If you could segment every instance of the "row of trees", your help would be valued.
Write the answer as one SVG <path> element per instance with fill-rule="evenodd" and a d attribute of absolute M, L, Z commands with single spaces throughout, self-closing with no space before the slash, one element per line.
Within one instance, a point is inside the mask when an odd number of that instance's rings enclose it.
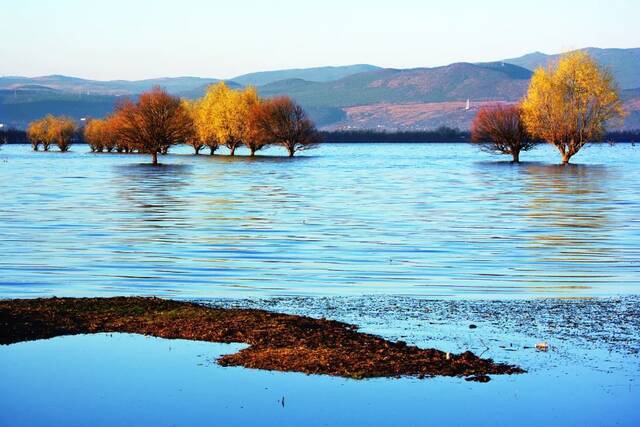
<path fill-rule="evenodd" d="M 141 94 L 137 102 L 126 100 L 117 105 L 113 114 L 104 119 L 90 120 L 85 129 L 84 136 L 93 151 L 112 151 L 148 153 L 152 155 L 153 164 L 157 164 L 158 154 L 167 152 L 170 146 L 182 143 L 192 146 L 197 155 L 206 146 L 212 155 L 219 147 L 226 146 L 233 157 L 237 148 L 244 145 L 248 148 L 252 157 L 259 150 L 271 145 L 282 145 L 291 157 L 299 151 L 311 148 L 320 142 L 320 135 L 302 108 L 288 97 L 282 97 L 265 100 L 259 98 L 255 89 L 233 90 L 222 82 L 208 88 L 203 98 L 193 101 L 182 100 L 157 87 L 148 92 Z"/>
<path fill-rule="evenodd" d="M 64 152 L 68 150 L 71 144 L 71 141 L 77 130 L 76 122 L 71 118 L 64 116 L 58 116 L 48 115 L 43 118 L 30 123 L 27 130 L 27 136 L 32 145 L 33 149 L 37 151 L 41 145 L 44 151 L 48 151 L 51 145 L 57 145 L 60 150 Z"/>
<path fill-rule="evenodd" d="M 557 64 L 551 64 L 546 68 L 539 67 L 534 73 L 527 93 L 523 101 L 518 105 L 494 105 L 481 108 L 472 125 L 472 140 L 486 150 L 511 155 L 514 162 L 518 162 L 520 152 L 530 150 L 538 140 L 546 141 L 558 149 L 565 165 L 586 143 L 599 140 L 604 136 L 607 124 L 614 120 L 621 120 L 625 115 L 615 82 L 610 72 L 602 68 L 586 52 L 574 52 L 561 57 Z"/>
<path fill-rule="evenodd" d="M 311 148 L 321 141 L 320 135 L 301 107 L 286 97 L 263 100 L 259 98 L 255 89 L 234 90 L 222 83 L 209 87 L 203 97 L 194 101 L 180 100 L 157 87 L 141 95 L 136 103 L 128 99 L 117 105 L 113 114 L 102 120 L 91 120 L 84 129 L 84 137 L 94 151 L 112 151 L 150 153 L 155 165 L 159 153 L 166 153 L 171 145 L 185 143 L 193 147 L 196 154 L 207 146 L 212 154 L 221 146 L 226 146 L 232 156 L 242 144 L 248 148 L 252 156 L 259 150 L 270 145 L 280 145 L 286 148 L 290 156 L 301 150 Z M 563 56 L 557 64 L 535 70 L 525 99 L 518 105 L 497 104 L 481 108 L 473 122 L 471 132 L 472 140 L 486 150 L 511 155 L 515 162 L 519 161 L 520 153 L 531 149 L 537 141 L 546 141 L 556 147 L 561 154 L 563 163 L 567 163 L 586 143 L 603 138 L 607 123 L 625 116 L 615 83 L 610 72 L 602 68 L 585 52 L 576 52 Z M 72 118 L 47 116 L 30 124 L 27 134 L 35 150 L 42 146 L 45 151 L 54 143 L 64 152 L 68 149 L 76 128 Z"/>

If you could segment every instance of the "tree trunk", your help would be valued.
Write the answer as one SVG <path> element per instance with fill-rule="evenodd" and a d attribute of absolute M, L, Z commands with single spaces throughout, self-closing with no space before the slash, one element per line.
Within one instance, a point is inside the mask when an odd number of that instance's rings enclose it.
<path fill-rule="evenodd" d="M 512 154 L 514 164 L 515 163 L 519 163 L 519 156 L 520 152 L 518 151 L 514 151 Z"/>
<path fill-rule="evenodd" d="M 571 156 L 569 153 L 563 153 L 562 157 L 562 161 L 563 165 L 565 165 L 569 163 L 569 160 Z"/>
<path fill-rule="evenodd" d="M 232 147 L 230 150 L 230 156 L 234 156 L 235 155 L 235 151 L 236 147 Z"/>
<path fill-rule="evenodd" d="M 290 149 L 289 147 L 288 152 L 289 157 L 293 157 L 295 153 L 295 150 L 291 148 Z"/>
<path fill-rule="evenodd" d="M 214 154 L 216 150 L 216 149 L 212 147 L 208 147 L 210 148 L 210 155 L 214 155 Z"/>
<path fill-rule="evenodd" d="M 255 151 L 257 151 L 253 148 L 250 148 L 250 156 L 253 157 L 255 156 Z"/>
<path fill-rule="evenodd" d="M 152 154 L 152 163 L 153 165 L 157 165 L 158 163 L 158 155 L 157 151 L 154 151 L 150 154 Z"/>
<path fill-rule="evenodd" d="M 195 150 L 195 154 L 198 155 L 200 151 L 201 147 L 196 147 L 198 146 L 194 147 Z"/>

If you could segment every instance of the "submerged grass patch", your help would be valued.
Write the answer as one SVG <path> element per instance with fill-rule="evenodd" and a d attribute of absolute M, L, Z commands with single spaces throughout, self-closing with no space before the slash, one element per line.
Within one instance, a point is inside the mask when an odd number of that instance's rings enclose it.
<path fill-rule="evenodd" d="M 170 339 L 182 339 L 226 343 L 236 342 L 250 344 L 247 348 L 233 354 L 223 356 L 217 361 L 223 366 L 241 366 L 249 368 L 331 375 L 352 378 L 413 376 L 420 377 L 445 376 L 462 376 L 486 382 L 487 375 L 524 373 L 520 367 L 481 358 L 468 351 L 460 354 L 449 354 L 436 349 L 422 349 L 400 341 L 392 342 L 374 335 L 358 332 L 355 325 L 330 320 L 276 313 L 257 309 L 213 308 L 194 303 L 143 297 L 116 297 L 112 298 L 59 298 L 0 300 L 0 345 L 67 335 L 106 332 L 136 333 Z"/>

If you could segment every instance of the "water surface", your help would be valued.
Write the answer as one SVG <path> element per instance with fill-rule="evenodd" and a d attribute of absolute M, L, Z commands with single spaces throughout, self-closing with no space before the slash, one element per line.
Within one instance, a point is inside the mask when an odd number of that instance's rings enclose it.
<path fill-rule="evenodd" d="M 596 426 L 611 425 L 635 427 L 640 423 L 637 402 L 638 391 L 637 374 L 631 364 L 619 364 L 619 358 L 609 361 L 605 371 L 565 363 L 555 366 L 562 359 L 554 354 L 529 353 L 528 359 L 551 360 L 554 367 L 517 376 L 495 376 L 490 383 L 469 383 L 460 378 L 347 380 L 340 378 L 221 367 L 212 362 L 219 355 L 235 351 L 242 346 L 175 340 L 166 340 L 126 334 L 99 334 L 61 337 L 0 347 L 0 425 L 21 427 L 52 426 L 155 426 L 354 426 L 417 426 L 436 425 L 459 426 Z"/>
<path fill-rule="evenodd" d="M 33 153 L 28 146 L 4 146 L 0 151 L 0 297 L 59 296 L 140 294 L 179 298 L 192 298 L 398 294 L 426 297 L 470 297 L 593 296 L 637 294 L 640 289 L 640 148 L 627 144 L 590 146 L 573 158 L 575 165 L 558 166 L 559 154 L 547 145 L 521 156 L 526 162 L 517 166 L 464 144 L 329 144 L 290 160 L 278 149 L 267 150 L 260 158 L 194 155 L 184 146 L 161 158 L 162 167 L 148 166 L 146 156 L 88 153 L 86 146 L 74 146 L 71 153 Z"/>

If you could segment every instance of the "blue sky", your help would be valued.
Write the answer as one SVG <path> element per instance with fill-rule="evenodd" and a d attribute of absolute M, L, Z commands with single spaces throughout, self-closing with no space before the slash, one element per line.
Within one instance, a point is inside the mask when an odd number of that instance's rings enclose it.
<path fill-rule="evenodd" d="M 96 79 L 132 79 L 186 75 L 227 78 L 247 72 L 283 68 L 369 63 L 391 67 L 437 66 L 459 61 L 497 60 L 538 50 L 549 53 L 584 47 L 640 47 L 640 0 L 580 1 L 542 0 L 525 2 L 492 0 L 473 1 L 456 0 L 438 1 L 396 0 L 390 1 L 338 0 L 308 1 L 280 0 L 260 1 L 238 0 L 219 2 L 200 0 L 114 0 L 95 2 L 75 0 L 0 0 L 0 75 L 28 75 L 63 74 Z"/>

